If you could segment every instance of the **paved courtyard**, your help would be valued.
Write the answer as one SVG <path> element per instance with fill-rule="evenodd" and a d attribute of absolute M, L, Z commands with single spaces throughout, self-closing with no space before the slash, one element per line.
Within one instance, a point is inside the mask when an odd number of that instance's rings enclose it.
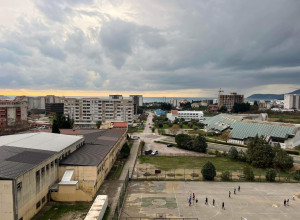
<path fill-rule="evenodd" d="M 192 182 L 166 181 L 132 181 L 129 185 L 121 217 L 134 217 L 155 218 L 158 213 L 162 213 L 169 218 L 183 218 L 214 219 L 223 220 L 247 218 L 248 220 L 253 219 L 257 220 L 276 219 L 300 219 L 300 184 L 284 183 L 272 183 L 218 182 Z M 198 203 L 194 201 L 190 207 L 188 201 L 190 193 L 195 193 Z M 242 190 L 234 195 L 233 190 L 239 186 Z M 289 199 L 289 206 L 283 206 L 284 199 Z M 204 203 L 206 196 L 208 199 L 208 206 Z M 225 210 L 222 210 L 222 202 L 225 202 Z M 294 193 L 296 197 L 295 201 L 291 200 Z M 212 205 L 212 199 L 215 199 L 215 206 Z M 231 191 L 231 198 L 228 197 L 229 191 Z"/>

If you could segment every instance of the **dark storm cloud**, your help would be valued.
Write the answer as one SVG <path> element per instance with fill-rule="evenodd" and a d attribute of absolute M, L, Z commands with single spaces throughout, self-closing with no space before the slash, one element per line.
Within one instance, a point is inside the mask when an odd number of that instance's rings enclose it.
<path fill-rule="evenodd" d="M 2 82 L 5 77 L 6 83 L 0 83 L 0 88 L 42 88 L 101 90 L 137 90 L 142 91 L 233 87 L 242 89 L 271 84 L 300 84 L 300 1 L 266 0 L 257 0 L 247 1 L 237 0 L 219 1 L 215 0 L 207 1 L 164 1 L 154 0 L 150 2 L 146 0 L 117 1 L 45 0 L 34 0 L 36 7 L 42 14 L 37 19 L 20 17 L 15 27 L 10 29 L 0 28 L 0 75 Z"/>

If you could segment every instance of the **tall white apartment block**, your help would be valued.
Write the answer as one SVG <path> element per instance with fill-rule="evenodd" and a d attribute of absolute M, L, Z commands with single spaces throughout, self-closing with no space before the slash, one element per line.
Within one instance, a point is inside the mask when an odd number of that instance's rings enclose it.
<path fill-rule="evenodd" d="M 285 94 L 284 97 L 284 108 L 287 109 L 300 109 L 300 95 L 298 94 Z"/>
<path fill-rule="evenodd" d="M 169 102 L 172 106 L 176 107 L 179 106 L 179 100 L 175 99 L 171 99 Z"/>
<path fill-rule="evenodd" d="M 64 115 L 74 120 L 74 125 L 81 127 L 95 127 L 97 122 L 100 121 L 104 123 L 108 120 L 125 121 L 129 124 L 133 124 L 133 112 L 134 108 L 132 100 L 120 99 L 111 99 L 89 98 L 84 98 L 80 99 L 72 98 L 64 98 Z"/>

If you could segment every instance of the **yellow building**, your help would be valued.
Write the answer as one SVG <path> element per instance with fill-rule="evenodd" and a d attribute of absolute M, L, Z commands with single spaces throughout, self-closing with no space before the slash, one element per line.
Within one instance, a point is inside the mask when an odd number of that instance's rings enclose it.
<path fill-rule="evenodd" d="M 61 161 L 60 160 L 59 173 L 60 182 L 51 188 L 51 198 L 56 201 L 92 201 L 105 178 L 109 172 L 115 161 L 119 152 L 126 141 L 126 133 L 127 129 L 109 129 L 107 130 L 90 130 L 90 132 L 83 130 L 81 132 L 73 131 L 66 132 L 66 130 L 62 131 L 71 134 L 84 135 L 85 141 L 85 145 L 69 156 Z"/>
<path fill-rule="evenodd" d="M 30 219 L 45 205 L 49 198 L 49 188 L 59 180 L 59 161 L 65 158 L 79 148 L 83 146 L 84 142 L 84 138 L 80 136 L 73 136 L 48 133 L 29 133 L 25 134 L 21 134 L 4 136 L 0 137 L 0 220 L 26 220 Z"/>

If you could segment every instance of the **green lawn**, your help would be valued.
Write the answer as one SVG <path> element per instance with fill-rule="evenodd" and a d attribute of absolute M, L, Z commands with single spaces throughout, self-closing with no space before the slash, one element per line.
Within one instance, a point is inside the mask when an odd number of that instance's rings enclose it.
<path fill-rule="evenodd" d="M 244 168 L 242 167 L 249 166 L 247 163 L 238 161 L 234 161 L 228 158 L 222 157 L 182 157 L 178 156 L 170 157 L 163 156 L 155 157 L 145 156 L 141 156 L 140 155 L 139 160 L 141 164 L 146 163 L 151 164 L 162 170 L 181 169 L 186 168 L 184 169 L 202 168 L 204 164 L 208 161 L 212 162 L 216 168 L 217 171 L 226 170 L 240 170 Z M 264 173 L 266 172 L 262 169 L 257 168 L 253 168 L 254 173 Z"/>
<path fill-rule="evenodd" d="M 42 220 L 47 220 L 51 219 L 52 220 L 59 220 L 63 214 L 70 212 L 81 211 L 86 214 L 82 214 L 81 219 L 84 219 L 89 210 L 90 206 L 88 205 L 57 205 L 59 206 L 54 206 L 47 212 L 45 214 L 41 219 Z"/>

